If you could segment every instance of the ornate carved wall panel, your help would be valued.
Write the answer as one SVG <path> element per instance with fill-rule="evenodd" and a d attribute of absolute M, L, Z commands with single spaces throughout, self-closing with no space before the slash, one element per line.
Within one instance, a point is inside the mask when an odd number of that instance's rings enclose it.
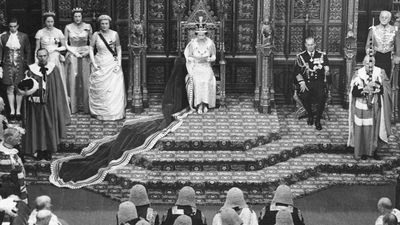
<path fill-rule="evenodd" d="M 237 50 L 236 48 L 237 53 L 242 53 L 246 54 L 246 53 L 250 54 L 255 52 L 255 36 L 254 34 L 256 33 L 254 24 L 248 23 L 241 23 L 238 25 L 237 36 Z"/>
<path fill-rule="evenodd" d="M 238 5 L 238 18 L 239 20 L 244 19 L 254 19 L 256 15 L 255 13 L 254 15 L 256 3 L 255 0 L 239 0 Z"/>
<path fill-rule="evenodd" d="M 332 22 L 341 22 L 343 13 L 343 0 L 329 0 L 329 21 Z"/>
<path fill-rule="evenodd" d="M 292 69 L 293 65 L 293 61 L 291 65 L 283 64 L 275 64 L 274 67 L 273 71 L 274 87 L 276 93 L 275 96 L 278 102 L 283 103 L 288 103 L 292 101 L 293 89 L 292 83 L 293 73 Z"/>
<path fill-rule="evenodd" d="M 164 23 L 158 23 L 152 22 L 154 23 L 149 23 L 148 28 L 148 51 L 151 52 L 160 52 L 160 53 L 164 52 L 166 28 L 165 29 L 166 24 Z"/>
<path fill-rule="evenodd" d="M 317 47 L 316 47 L 317 49 L 326 51 L 327 50 L 323 49 L 323 38 L 324 40 L 323 33 L 323 26 L 311 26 L 310 29 L 310 35 L 314 37 L 315 41 Z"/>
<path fill-rule="evenodd" d="M 340 26 L 334 26 L 336 27 L 331 26 L 333 27 L 328 27 L 328 50 L 326 50 L 332 54 L 341 54 L 342 48 L 342 27 Z"/>
<path fill-rule="evenodd" d="M 147 85 L 148 89 L 153 91 L 156 92 L 162 92 L 162 86 L 160 86 L 160 83 L 163 84 L 165 83 L 165 75 L 168 71 L 167 70 L 167 65 L 163 62 L 160 62 L 156 63 L 148 63 L 147 66 Z"/>
<path fill-rule="evenodd" d="M 290 53 L 294 54 L 294 55 L 302 51 L 304 47 L 303 46 L 304 33 L 305 28 L 302 26 L 294 26 L 290 27 L 290 49 Z"/>
<path fill-rule="evenodd" d="M 58 3 L 58 13 L 57 13 L 60 20 L 67 18 L 71 18 L 71 11 L 73 7 L 72 6 L 72 1 L 70 0 L 59 0 Z"/>
<path fill-rule="evenodd" d="M 275 42 L 275 50 L 276 52 L 283 53 L 284 51 L 284 47 L 285 39 L 281 37 L 285 37 L 285 26 L 281 25 L 276 25 L 275 28 L 274 38 Z"/>
<path fill-rule="evenodd" d="M 128 5 L 128 0 L 117 0 L 119 1 L 115 1 L 116 5 L 116 13 L 118 18 L 121 19 L 128 19 L 129 17 L 129 8 L 127 7 Z"/>
<path fill-rule="evenodd" d="M 148 8 L 148 19 L 151 20 L 162 20 L 166 19 L 166 11 L 165 6 L 166 0 L 149 0 L 147 8 Z"/>
<path fill-rule="evenodd" d="M 227 62 L 227 80 L 226 78 L 227 91 L 233 93 L 248 92 L 249 89 L 252 90 L 254 89 L 254 85 L 255 79 L 254 75 L 255 73 L 256 65 L 254 60 L 242 60 L 238 61 L 236 60 L 228 59 Z M 236 76 L 236 74 L 240 74 L 240 76 Z"/>
<path fill-rule="evenodd" d="M 323 8 L 321 2 L 321 0 L 294 0 L 292 6 L 291 10 L 292 14 L 292 19 L 295 20 L 304 20 L 305 17 L 306 19 L 306 14 L 308 14 L 309 19 L 312 20 L 321 20 L 322 18 L 322 12 Z"/>
<path fill-rule="evenodd" d="M 5 27 L 6 25 L 6 0 L 0 0 L 0 27 Z M 3 32 L 3 30 L 0 30 L 0 32 Z"/>
<path fill-rule="evenodd" d="M 276 0 L 275 5 L 275 11 L 276 9 L 275 16 L 275 20 L 280 22 L 284 22 L 286 21 L 287 7 L 287 0 Z"/>
<path fill-rule="evenodd" d="M 255 66 L 253 63 L 249 65 L 240 65 L 240 64 L 236 66 L 236 73 L 242 75 L 237 77 L 236 84 L 241 85 L 239 84 L 243 84 L 254 83 L 254 78 L 253 74 L 255 73 Z"/>
<path fill-rule="evenodd" d="M 237 0 L 237 20 L 235 26 L 237 29 L 235 33 L 237 33 L 236 42 L 236 54 L 255 54 L 255 47 L 256 31 L 256 27 L 254 22 L 256 18 L 256 0 Z"/>
<path fill-rule="evenodd" d="M 292 97 L 292 72 L 295 56 L 305 49 L 304 44 L 304 40 L 307 35 L 314 36 L 318 49 L 327 53 L 330 60 L 335 63 L 335 87 L 331 93 L 338 101 L 342 89 L 339 88 L 343 81 L 341 72 L 344 65 L 343 54 L 343 49 L 344 45 L 343 38 L 343 30 L 346 25 L 344 19 L 347 5 L 346 0 L 275 0 L 274 5 L 274 16 L 275 20 L 274 29 L 274 34 L 275 56 L 273 74 L 277 101 L 286 102 L 290 102 Z"/>

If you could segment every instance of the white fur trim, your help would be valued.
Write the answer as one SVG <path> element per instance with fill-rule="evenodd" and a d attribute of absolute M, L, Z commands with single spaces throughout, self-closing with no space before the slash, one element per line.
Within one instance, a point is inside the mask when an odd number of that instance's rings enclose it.
<path fill-rule="evenodd" d="M 35 64 L 29 65 L 29 67 L 30 71 L 36 75 L 41 76 L 42 76 L 42 73 L 40 71 L 40 67 L 36 62 Z M 54 69 L 55 68 L 55 64 L 51 62 L 48 62 L 46 66 L 44 66 L 48 69 L 47 74 L 50 74 Z"/>
<path fill-rule="evenodd" d="M 358 126 L 372 126 L 373 124 L 373 119 L 371 118 L 367 119 L 363 119 L 358 117 L 355 115 L 354 116 L 354 123 Z"/>
<path fill-rule="evenodd" d="M 358 99 L 357 99 L 355 103 L 355 107 L 358 109 L 364 110 L 368 110 L 368 106 L 367 104 L 363 102 Z"/>

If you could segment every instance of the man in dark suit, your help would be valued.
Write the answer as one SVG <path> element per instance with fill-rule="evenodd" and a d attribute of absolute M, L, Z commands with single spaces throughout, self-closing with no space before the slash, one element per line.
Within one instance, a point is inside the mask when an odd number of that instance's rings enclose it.
<path fill-rule="evenodd" d="M 315 126 L 317 130 L 321 130 L 322 126 L 320 120 L 324 110 L 327 96 L 326 83 L 326 79 L 329 74 L 328 58 L 325 53 L 315 49 L 316 45 L 313 37 L 308 37 L 305 41 L 306 50 L 297 55 L 294 71 L 295 81 L 298 85 L 298 95 L 307 113 L 308 117 L 307 121 L 308 125 L 314 125 L 314 117 L 311 104 L 312 104 L 312 97 L 318 105 L 315 117 Z"/>
<path fill-rule="evenodd" d="M 0 42 L 0 64 L 3 69 L 2 84 L 7 87 L 7 96 L 9 104 L 10 110 L 10 119 L 21 119 L 21 111 L 22 95 L 18 92 L 16 87 L 19 82 L 24 78 L 24 72 L 27 68 L 30 63 L 30 58 L 31 50 L 29 41 L 28 36 L 24 33 L 18 31 L 18 21 L 14 18 L 9 21 L 9 32 L 1 35 Z"/>

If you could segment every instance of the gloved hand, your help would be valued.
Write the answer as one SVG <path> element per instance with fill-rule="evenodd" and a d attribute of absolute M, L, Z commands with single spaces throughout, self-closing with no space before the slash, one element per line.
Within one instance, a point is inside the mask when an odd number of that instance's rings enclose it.
<path fill-rule="evenodd" d="M 17 215 L 18 210 L 16 207 L 18 199 L 19 200 L 20 200 L 18 196 L 12 195 L 11 195 L 5 199 L 0 200 L 0 211 L 4 211 L 7 215 L 14 217 L 18 216 Z"/>

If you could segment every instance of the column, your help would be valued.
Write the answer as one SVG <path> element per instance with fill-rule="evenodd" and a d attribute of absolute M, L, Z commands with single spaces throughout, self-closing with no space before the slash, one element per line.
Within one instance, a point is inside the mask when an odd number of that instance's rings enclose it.
<path fill-rule="evenodd" d="M 346 65 L 346 74 L 344 82 L 345 86 L 343 90 L 343 97 L 344 95 L 343 104 L 343 108 L 348 109 L 349 105 L 349 99 L 350 85 L 351 79 L 354 73 L 356 55 L 357 51 L 357 34 L 358 12 L 358 0 L 348 0 L 347 27 L 347 33 L 345 38 L 345 42 L 344 53 Z"/>
<path fill-rule="evenodd" d="M 130 32 L 128 48 L 129 46 L 129 53 L 130 61 L 129 59 L 130 86 L 132 86 L 132 98 L 131 109 L 133 113 L 140 113 L 144 111 L 143 103 L 142 82 L 142 78 L 146 79 L 145 75 L 142 74 L 143 58 L 143 53 L 146 47 L 144 40 L 144 22 L 141 18 L 141 8 L 142 3 L 141 0 L 133 0 L 129 2 L 130 21 L 129 26 Z"/>
<path fill-rule="evenodd" d="M 273 58 L 272 31 L 271 22 L 267 19 L 265 19 L 262 24 L 263 44 L 258 46 L 258 51 L 262 58 L 262 75 L 261 79 L 260 100 L 259 111 L 262 113 L 271 113 L 273 96 L 272 67 Z"/>

